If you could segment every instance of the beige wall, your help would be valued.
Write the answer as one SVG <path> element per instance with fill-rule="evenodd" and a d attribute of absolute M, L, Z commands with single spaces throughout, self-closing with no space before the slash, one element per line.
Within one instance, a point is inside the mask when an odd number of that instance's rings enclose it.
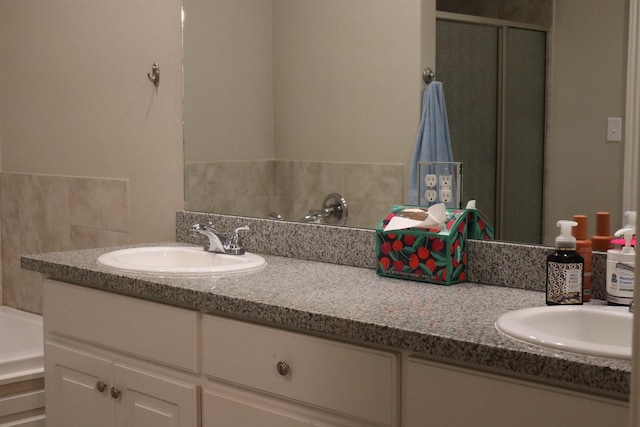
<path fill-rule="evenodd" d="M 273 159 L 273 104 L 272 51 L 272 0 L 185 0 L 185 42 L 184 46 L 185 78 L 185 157 L 191 162 Z"/>
<path fill-rule="evenodd" d="M 556 222 L 560 219 L 570 219 L 574 213 L 589 215 L 590 235 L 595 232 L 595 211 L 610 211 L 612 219 L 612 231 L 621 226 L 621 219 L 624 142 L 606 142 L 606 126 L 608 117 L 624 117 L 626 73 L 626 14 L 627 0 L 558 0 L 555 5 L 550 76 L 549 122 L 550 131 L 545 162 L 545 243 L 552 244 L 557 233 Z"/>
<path fill-rule="evenodd" d="M 347 2 L 336 0 L 301 2 L 297 0 L 279 0 L 274 3 L 275 134 L 276 142 L 276 159 L 281 160 L 294 160 L 408 163 L 414 146 L 420 112 L 421 91 L 424 86 L 421 77 L 423 68 L 435 64 L 422 62 L 422 2 L 418 0 L 405 0 L 401 2 L 354 0 Z"/>
<path fill-rule="evenodd" d="M 174 239 L 175 213 L 182 205 L 181 48 L 180 0 L 111 0 L 106 2 L 71 0 L 44 2 L 32 0 L 3 0 L 0 4 L 0 67 L 2 74 L 0 81 L 1 165 L 2 172 L 128 179 L 130 243 Z M 161 84 L 157 91 L 145 75 L 156 60 L 161 66 Z"/>

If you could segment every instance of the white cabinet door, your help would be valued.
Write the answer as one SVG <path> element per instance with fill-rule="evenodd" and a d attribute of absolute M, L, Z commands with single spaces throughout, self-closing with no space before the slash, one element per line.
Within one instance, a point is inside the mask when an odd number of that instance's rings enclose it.
<path fill-rule="evenodd" d="M 46 342 L 45 349 L 46 413 L 48 427 L 85 427 L 89 426 L 102 427 L 113 426 L 113 405 L 109 393 L 109 389 L 113 384 L 113 371 L 111 361 L 88 353 Z"/>
<path fill-rule="evenodd" d="M 236 399 L 205 391 L 203 394 L 203 419 L 202 427 L 245 427 L 249 426 L 254 427 L 306 427 L 315 426 L 311 422 L 299 417 L 295 417 L 284 412 L 280 412 L 267 406 L 254 405 L 249 402 Z"/>
<path fill-rule="evenodd" d="M 107 358 L 56 343 L 45 342 L 45 353 L 46 410 L 48 427 L 197 427 L 199 418 L 198 413 L 198 393 L 199 389 L 197 385 L 178 381 L 143 370 L 119 363 Z"/>
<path fill-rule="evenodd" d="M 593 427 L 626 427 L 629 415 L 628 403 L 594 396 L 539 384 L 441 364 L 409 357 L 404 370 L 402 427 L 450 426 L 455 427 L 511 427 L 570 426 Z"/>
<path fill-rule="evenodd" d="M 116 425 L 130 427 L 198 427 L 198 386 L 174 380 L 115 362 L 115 371 L 116 385 L 120 393 L 116 401 Z"/>

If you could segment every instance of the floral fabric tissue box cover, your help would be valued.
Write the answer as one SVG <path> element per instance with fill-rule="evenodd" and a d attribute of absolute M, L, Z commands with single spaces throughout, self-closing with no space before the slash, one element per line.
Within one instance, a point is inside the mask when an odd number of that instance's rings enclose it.
<path fill-rule="evenodd" d="M 397 213 L 407 208 L 406 206 L 395 206 L 389 214 L 381 221 L 376 230 L 377 275 L 447 285 L 464 282 L 467 276 L 467 238 L 491 240 L 495 237 L 493 229 L 482 213 L 474 209 L 446 209 L 446 217 L 443 226 L 437 229 L 419 228 L 411 228 L 400 230 L 384 231 L 386 226 Z"/>

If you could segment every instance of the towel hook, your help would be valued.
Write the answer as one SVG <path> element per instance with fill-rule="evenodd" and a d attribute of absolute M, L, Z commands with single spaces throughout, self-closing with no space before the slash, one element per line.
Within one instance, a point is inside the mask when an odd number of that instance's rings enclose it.
<path fill-rule="evenodd" d="M 427 85 L 434 81 L 435 79 L 435 75 L 434 71 L 430 68 L 425 68 L 423 71 L 423 80 Z"/>
<path fill-rule="evenodd" d="M 147 75 L 150 81 L 157 87 L 159 87 L 160 79 L 160 70 L 158 62 L 155 62 L 152 67 L 152 71 L 151 73 L 147 73 Z"/>

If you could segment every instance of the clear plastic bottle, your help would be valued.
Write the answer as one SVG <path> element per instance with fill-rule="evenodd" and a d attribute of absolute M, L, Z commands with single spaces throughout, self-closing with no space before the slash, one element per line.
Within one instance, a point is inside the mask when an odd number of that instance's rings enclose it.
<path fill-rule="evenodd" d="M 576 241 L 571 232 L 572 227 L 577 226 L 577 222 L 561 220 L 557 222 L 557 226 L 561 228 L 561 232 L 555 241 L 555 250 L 547 258 L 546 291 L 546 301 L 547 305 L 570 305 L 583 304 L 583 292 L 584 260 L 576 251 Z"/>

